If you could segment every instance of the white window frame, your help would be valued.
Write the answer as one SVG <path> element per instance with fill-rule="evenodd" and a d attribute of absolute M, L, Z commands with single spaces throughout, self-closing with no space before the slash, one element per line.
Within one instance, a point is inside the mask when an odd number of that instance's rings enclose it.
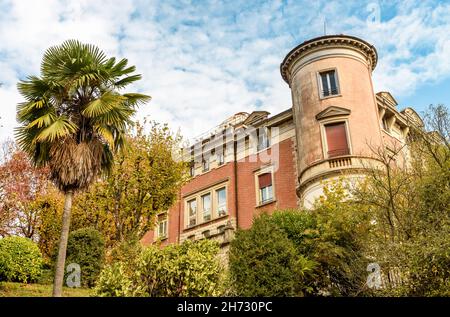
<path fill-rule="evenodd" d="M 189 173 L 191 177 L 195 177 L 195 164 L 196 163 L 192 162 L 189 168 Z"/>
<path fill-rule="evenodd" d="M 198 224 L 198 200 L 196 196 L 195 198 L 189 199 L 187 202 L 187 227 L 192 227 Z M 195 201 L 195 214 L 193 215 L 194 216 L 190 215 L 190 203 L 192 202 Z M 195 219 L 195 223 L 193 224 L 191 224 L 191 219 Z"/>
<path fill-rule="evenodd" d="M 203 222 L 206 222 L 212 220 L 212 196 L 210 192 L 209 192 L 200 196 L 200 199 L 202 207 L 202 218 Z M 209 205 L 208 209 L 205 209 L 204 202 L 204 198 L 205 196 L 209 196 Z M 206 213 L 207 214 L 209 214 L 209 219 L 205 220 Z M 205 212 L 208 211 L 207 213 Z"/>
<path fill-rule="evenodd" d="M 341 96 L 341 91 L 339 82 L 339 78 L 337 68 L 331 68 L 327 69 L 324 69 L 317 72 L 317 81 L 319 94 L 319 98 L 322 99 L 332 98 L 334 97 Z M 330 71 L 334 71 L 336 84 L 337 93 L 335 94 L 331 94 L 327 96 L 324 95 L 323 90 L 322 79 L 321 74 L 323 73 L 332 72 Z M 328 75 L 327 78 L 328 84 L 330 88 L 331 90 L 331 85 Z"/>
<path fill-rule="evenodd" d="M 188 196 L 184 198 L 184 228 L 188 229 L 204 223 L 207 223 L 221 217 L 228 215 L 228 182 L 222 182 L 218 184 L 211 186 L 211 187 Z M 204 220 L 204 209 L 202 197 L 209 194 L 210 196 L 211 205 L 210 214 L 211 215 L 209 220 Z M 224 189 L 225 191 L 225 213 L 219 215 L 218 196 L 217 190 Z M 189 202 L 196 200 L 196 208 L 195 225 L 190 225 L 191 220 L 194 216 L 190 217 L 189 208 Z"/>
<path fill-rule="evenodd" d="M 257 152 L 263 151 L 271 147 L 271 132 L 269 128 L 267 127 L 259 127 L 261 128 L 257 128 Z M 265 138 L 263 138 L 264 143 L 260 146 L 261 145 L 260 140 L 261 136 L 260 134 L 262 130 L 263 134 L 264 136 L 265 134 Z"/>
<path fill-rule="evenodd" d="M 228 214 L 227 203 L 228 199 L 227 198 L 227 187 L 220 187 L 216 189 L 215 188 L 214 193 L 216 197 L 216 202 L 217 206 L 216 211 L 218 217 L 224 216 Z M 219 196 L 218 192 L 221 190 L 224 190 L 225 192 L 225 205 L 224 207 L 219 205 Z"/>
<path fill-rule="evenodd" d="M 203 158 L 202 163 L 202 172 L 208 172 L 210 169 L 210 160 L 209 155 L 207 158 Z M 207 166 L 207 168 L 204 167 Z"/>
<path fill-rule="evenodd" d="M 168 237 L 168 229 L 169 225 L 168 214 L 166 213 L 162 213 L 157 216 L 158 218 L 157 226 L 156 231 L 156 238 L 161 240 L 169 238 Z M 164 230 L 166 232 L 161 232 L 161 224 L 163 224 Z M 162 219 L 160 220 L 159 218 L 161 217 Z"/>

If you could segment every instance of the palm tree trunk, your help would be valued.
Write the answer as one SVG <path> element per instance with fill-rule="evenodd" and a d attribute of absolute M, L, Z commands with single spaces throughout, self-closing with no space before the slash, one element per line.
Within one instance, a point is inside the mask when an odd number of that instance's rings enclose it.
<path fill-rule="evenodd" d="M 65 268 L 66 252 L 69 232 L 70 224 L 70 219 L 72 202 L 73 192 L 69 190 L 65 194 L 65 202 L 62 220 L 62 225 L 60 238 L 59 242 L 58 255 L 56 265 L 54 281 L 53 288 L 53 297 L 62 297 L 62 291 L 64 275 Z"/>

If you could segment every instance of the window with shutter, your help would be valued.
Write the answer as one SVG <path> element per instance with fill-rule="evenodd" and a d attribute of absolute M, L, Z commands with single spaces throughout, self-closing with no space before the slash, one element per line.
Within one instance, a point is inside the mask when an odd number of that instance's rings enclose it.
<path fill-rule="evenodd" d="M 260 203 L 270 202 L 273 198 L 272 174 L 270 173 L 265 173 L 258 176 L 259 189 L 260 197 Z"/>
<path fill-rule="evenodd" d="M 339 156 L 346 155 L 350 154 L 349 149 L 347 138 L 345 123 L 343 121 L 338 123 L 334 123 L 325 125 L 326 137 L 328 152 L 328 157 L 334 157 Z"/>

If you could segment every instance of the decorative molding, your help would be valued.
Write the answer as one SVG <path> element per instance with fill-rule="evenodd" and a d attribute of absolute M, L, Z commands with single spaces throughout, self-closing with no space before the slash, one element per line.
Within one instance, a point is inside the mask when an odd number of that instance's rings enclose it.
<path fill-rule="evenodd" d="M 251 113 L 243 122 L 244 125 L 250 125 L 260 121 L 263 120 L 267 119 L 270 113 L 266 111 L 255 111 Z"/>
<path fill-rule="evenodd" d="M 341 47 L 349 48 L 360 52 L 365 56 L 372 70 L 374 70 L 376 66 L 378 57 L 375 47 L 363 40 L 356 37 L 345 35 L 330 35 L 319 37 L 306 41 L 299 45 L 289 52 L 283 61 L 280 66 L 280 71 L 283 79 L 290 85 L 290 68 L 293 63 L 311 52 L 323 49 Z"/>
<path fill-rule="evenodd" d="M 350 115 L 351 111 L 351 110 L 344 108 L 335 106 L 331 106 L 320 112 L 316 115 L 316 119 L 318 120 L 322 120 L 327 118 L 339 116 L 346 116 Z"/>
<path fill-rule="evenodd" d="M 389 103 L 394 107 L 398 105 L 398 103 L 394 97 L 393 97 L 391 93 L 385 91 L 381 91 L 381 92 L 376 93 L 376 95 L 387 101 Z"/>

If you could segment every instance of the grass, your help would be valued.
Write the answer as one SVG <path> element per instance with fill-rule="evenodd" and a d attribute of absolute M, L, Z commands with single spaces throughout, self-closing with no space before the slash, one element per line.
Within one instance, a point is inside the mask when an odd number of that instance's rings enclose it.
<path fill-rule="evenodd" d="M 52 284 L 29 284 L 9 282 L 0 282 L 0 297 L 48 297 L 52 296 Z M 63 297 L 87 297 L 92 296 L 93 291 L 91 289 L 81 288 L 73 288 L 63 287 Z"/>

